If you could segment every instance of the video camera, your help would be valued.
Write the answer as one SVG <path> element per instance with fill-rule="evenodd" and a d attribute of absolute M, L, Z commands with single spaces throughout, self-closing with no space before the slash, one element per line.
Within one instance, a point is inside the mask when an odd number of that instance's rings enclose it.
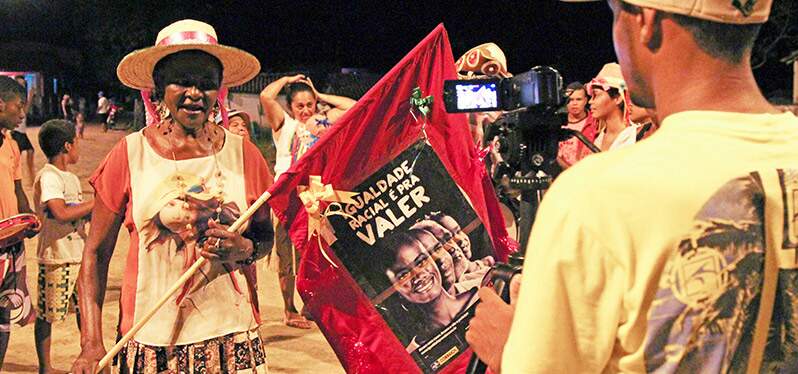
<path fill-rule="evenodd" d="M 559 142 L 574 135 L 560 128 L 566 121 L 566 113 L 562 108 L 564 101 L 563 79 L 556 69 L 546 66 L 538 66 L 525 73 L 509 78 L 475 79 L 471 80 L 448 80 L 444 82 L 443 100 L 447 113 L 503 111 L 504 112 L 490 127 L 486 133 L 485 139 L 491 140 L 498 136 L 503 162 L 497 165 L 493 176 L 494 182 L 515 189 L 525 191 L 535 191 L 547 189 L 553 177 L 559 173 L 559 166 L 556 161 Z M 540 176 L 538 171 L 544 171 L 546 176 Z"/>
<path fill-rule="evenodd" d="M 550 67 L 544 66 L 538 66 L 529 71 L 510 78 L 497 78 L 462 80 L 448 80 L 444 82 L 444 103 L 447 112 L 452 113 L 470 112 L 507 111 L 536 106 L 558 107 L 562 104 L 563 94 L 562 79 L 558 71 Z"/>

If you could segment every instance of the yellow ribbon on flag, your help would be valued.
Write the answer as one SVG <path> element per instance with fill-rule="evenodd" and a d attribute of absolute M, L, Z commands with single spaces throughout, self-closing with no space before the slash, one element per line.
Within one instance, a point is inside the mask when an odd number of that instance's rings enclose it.
<path fill-rule="evenodd" d="M 298 186 L 299 197 L 303 204 L 308 216 L 308 241 L 317 232 L 319 236 L 319 248 L 325 259 L 335 267 L 338 267 L 327 255 L 322 246 L 321 237 L 330 245 L 336 240 L 333 230 L 326 217 L 336 215 L 352 218 L 349 214 L 344 213 L 340 203 L 351 204 L 356 204 L 354 197 L 359 193 L 347 191 L 334 190 L 331 184 L 323 184 L 321 180 L 321 176 L 309 176 L 309 186 Z M 323 213 L 321 210 L 321 204 L 322 200 L 331 203 Z M 334 210 L 329 209 L 335 206 L 339 209 Z"/>

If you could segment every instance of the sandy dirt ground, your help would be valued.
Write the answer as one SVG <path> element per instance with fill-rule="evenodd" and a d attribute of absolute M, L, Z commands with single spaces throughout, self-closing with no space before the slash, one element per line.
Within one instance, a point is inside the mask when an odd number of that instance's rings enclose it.
<path fill-rule="evenodd" d="M 267 270 L 264 264 L 258 267 L 258 278 L 262 316 L 265 323 L 260 329 L 265 339 L 270 372 L 275 373 L 342 373 L 341 364 L 316 326 L 310 330 L 301 330 L 287 327 L 282 323 L 283 307 L 276 274 Z M 93 196 L 93 190 L 86 181 L 114 144 L 127 133 L 122 131 L 110 131 L 104 134 L 100 127 L 89 125 L 85 132 L 85 139 L 80 141 L 81 161 L 69 169 L 81 179 L 85 196 Z M 115 252 L 111 262 L 107 291 L 103 311 L 103 327 L 106 350 L 113 345 L 118 314 L 118 304 L 125 257 L 128 251 L 129 237 L 124 227 L 120 232 Z M 35 351 L 33 324 L 23 327 L 14 326 L 2 373 L 34 373 L 39 369 Z M 75 314 L 71 313 L 66 321 L 54 323 L 51 352 L 55 369 L 68 370 L 80 350 Z M 35 306 L 37 266 L 33 257 L 36 247 L 36 237 L 26 241 L 28 274 L 27 280 Z M 38 146 L 38 127 L 28 128 L 28 135 L 36 148 L 34 169 L 38 170 L 46 161 Z M 28 197 L 32 198 L 33 193 L 29 180 L 24 180 Z"/>

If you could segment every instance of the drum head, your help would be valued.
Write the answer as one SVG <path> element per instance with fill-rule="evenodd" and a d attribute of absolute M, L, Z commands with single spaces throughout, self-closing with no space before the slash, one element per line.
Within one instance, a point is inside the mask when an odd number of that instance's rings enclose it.
<path fill-rule="evenodd" d="M 19 214 L 0 221 L 0 248 L 7 247 L 23 241 L 29 229 L 38 223 L 38 218 L 32 214 Z"/>

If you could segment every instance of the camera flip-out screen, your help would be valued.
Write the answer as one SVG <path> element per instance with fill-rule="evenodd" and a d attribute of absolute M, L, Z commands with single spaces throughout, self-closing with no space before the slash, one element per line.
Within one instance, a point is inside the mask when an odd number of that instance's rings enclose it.
<path fill-rule="evenodd" d="M 444 100 L 447 112 L 495 111 L 500 107 L 500 89 L 498 80 L 486 79 L 488 80 L 481 80 L 445 81 Z"/>

